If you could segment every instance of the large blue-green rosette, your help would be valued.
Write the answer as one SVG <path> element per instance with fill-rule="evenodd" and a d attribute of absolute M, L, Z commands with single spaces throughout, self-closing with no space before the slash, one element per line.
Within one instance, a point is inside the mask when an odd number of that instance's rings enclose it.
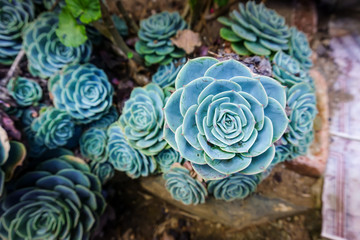
<path fill-rule="evenodd" d="M 220 36 L 231 43 L 232 50 L 241 55 L 261 55 L 259 56 L 269 55 L 274 52 L 281 50 L 286 50 L 289 48 L 288 44 L 288 40 L 290 33 L 285 21 L 285 18 L 277 14 L 276 11 L 266 8 L 263 3 L 257 4 L 253 1 L 248 1 L 245 6 L 242 2 L 239 5 L 239 11 L 235 10 L 230 13 L 230 18 L 221 17 L 217 20 L 226 26 L 220 29 Z"/>
<path fill-rule="evenodd" d="M 25 107 L 33 105 L 37 103 L 41 100 L 42 96 L 42 90 L 39 84 L 36 82 L 32 80 L 22 77 L 17 77 L 19 78 L 14 78 L 10 80 L 7 86 L 8 90 L 11 95 L 15 100 L 19 106 Z"/>
<path fill-rule="evenodd" d="M 61 43 L 55 32 L 58 26 L 58 16 L 54 13 L 46 12 L 39 15 L 37 19 L 26 27 L 23 36 L 23 46 L 27 56 L 29 70 L 32 75 L 44 78 L 50 77 L 67 65 L 87 62 L 89 59 L 92 51 L 92 47 L 90 41 L 88 41 L 78 47 L 67 47 Z"/>
<path fill-rule="evenodd" d="M 48 87 L 53 96 L 53 101 L 56 108 L 66 111 L 78 124 L 86 124 L 99 119 L 107 113 L 112 105 L 113 89 L 104 71 L 91 64 L 85 64 L 81 65 L 69 65 L 49 80 Z"/>
<path fill-rule="evenodd" d="M 178 31 L 187 28 L 187 25 L 184 19 L 180 16 L 178 12 L 170 13 L 166 11 L 150 16 L 149 18 L 145 19 L 140 22 L 140 29 L 138 33 L 139 41 L 136 42 L 135 48 L 138 53 L 143 56 L 147 65 L 157 64 L 158 63 L 162 64 L 167 64 L 171 62 L 174 58 L 180 58 L 185 56 L 185 52 L 172 44 L 171 38 L 175 36 Z"/>
<path fill-rule="evenodd" d="M 191 176 L 189 170 L 185 168 L 180 166 L 180 167 L 176 166 L 176 167 L 171 168 L 171 170 L 164 174 L 164 178 L 166 181 L 165 187 L 169 192 L 174 199 L 181 202 L 186 205 L 190 205 L 190 204 L 194 205 L 201 204 L 205 203 L 205 199 L 208 194 L 206 189 L 199 180 L 196 179 Z"/>
<path fill-rule="evenodd" d="M 88 165 L 81 159 L 69 155 L 51 159 L 41 163 L 32 171 L 22 176 L 15 184 L 15 190 L 7 195 L 1 202 L 0 209 L 1 218 L 0 221 L 0 235 L 2 239 L 90 239 L 91 232 L 95 229 L 104 210 L 106 205 L 105 201 L 101 194 L 101 184 L 98 178 L 90 172 Z"/>
<path fill-rule="evenodd" d="M 119 119 L 119 123 L 130 146 L 138 150 L 149 157 L 157 154 L 167 146 L 167 142 L 163 138 L 164 115 L 163 110 L 165 103 L 165 96 L 163 91 L 157 84 L 151 83 L 142 88 L 138 87 L 133 89 L 130 96 L 130 99 L 126 101 L 121 115 Z"/>
<path fill-rule="evenodd" d="M 157 163 L 160 169 L 160 171 L 164 173 L 169 171 L 171 167 L 174 163 L 180 163 L 180 165 L 183 161 L 183 159 L 177 151 L 172 148 L 168 148 L 161 151 L 160 153 L 153 157 Z"/>
<path fill-rule="evenodd" d="M 218 180 L 214 180 L 207 182 L 208 186 L 207 187 L 209 194 L 213 194 L 215 198 L 227 201 L 232 201 L 238 199 L 244 199 L 256 190 L 257 186 L 261 180 L 261 174 L 253 175 L 245 175 L 238 173 L 236 173 L 224 179 Z"/>
<path fill-rule="evenodd" d="M 107 151 L 107 138 L 106 129 L 93 127 L 85 131 L 81 136 L 79 143 L 82 156 L 93 161 L 98 162 L 102 162 L 106 161 L 108 156 Z"/>
<path fill-rule="evenodd" d="M 156 162 L 150 157 L 146 156 L 129 145 L 122 132 L 121 128 L 118 123 L 113 123 L 108 129 L 107 133 L 108 137 L 108 142 L 107 146 L 108 150 L 108 161 L 113 165 L 116 170 L 124 172 L 131 178 L 138 178 L 142 176 L 145 177 L 150 175 L 155 172 L 156 168 Z"/>
<path fill-rule="evenodd" d="M 221 179 L 238 172 L 247 175 L 252 175 L 265 171 L 272 161 L 275 153 L 275 148 L 273 143 L 281 138 L 287 127 L 289 121 L 284 110 L 286 102 L 285 88 L 272 78 L 253 74 L 246 66 L 235 60 L 229 60 L 220 62 L 216 59 L 208 57 L 204 57 L 191 60 L 181 69 L 175 82 L 176 91 L 169 98 L 164 109 L 166 122 L 164 137 L 171 146 L 179 151 L 182 157 L 191 162 L 195 171 L 206 180 L 212 180 Z"/>
<path fill-rule="evenodd" d="M 0 0 L 0 64 L 10 65 L 13 61 L 21 49 L 22 45 L 22 40 L 21 33 L 24 28 L 27 24 L 33 20 L 34 16 L 34 8 L 33 4 L 31 0 Z"/>
<path fill-rule="evenodd" d="M 177 75 L 180 70 L 185 63 L 187 58 L 183 58 L 179 60 L 175 60 L 170 63 L 166 65 L 161 65 L 158 69 L 156 73 L 152 76 L 152 82 L 158 84 L 160 87 L 165 88 L 170 86 L 174 86 Z"/>
<path fill-rule="evenodd" d="M 311 68 L 313 64 L 311 59 L 312 51 L 309 44 L 308 40 L 305 34 L 294 27 L 290 29 L 291 35 L 289 41 L 289 51 L 290 55 L 294 57 L 302 66 L 303 68 L 307 70 Z"/>

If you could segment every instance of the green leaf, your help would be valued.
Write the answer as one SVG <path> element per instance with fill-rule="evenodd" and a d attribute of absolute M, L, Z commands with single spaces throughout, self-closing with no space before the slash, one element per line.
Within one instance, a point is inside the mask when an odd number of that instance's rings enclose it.
<path fill-rule="evenodd" d="M 214 0 L 215 3 L 220 7 L 221 7 L 225 6 L 228 2 L 230 0 Z"/>
<path fill-rule="evenodd" d="M 132 59 L 134 55 L 133 52 L 128 52 L 127 57 L 130 59 Z"/>
<path fill-rule="evenodd" d="M 82 23 L 88 24 L 101 18 L 101 13 L 100 4 L 99 0 L 66 0 L 66 4 L 69 9 L 71 13 L 75 18 L 79 18 Z"/>
<path fill-rule="evenodd" d="M 87 38 L 85 26 L 81 25 L 79 25 L 67 7 L 64 7 L 61 11 L 59 15 L 59 25 L 57 29 L 56 30 L 56 34 L 64 45 L 70 47 L 77 47 L 86 42 Z"/>

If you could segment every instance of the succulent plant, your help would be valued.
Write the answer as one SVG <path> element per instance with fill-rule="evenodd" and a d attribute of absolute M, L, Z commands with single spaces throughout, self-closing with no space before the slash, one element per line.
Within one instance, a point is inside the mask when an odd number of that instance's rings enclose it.
<path fill-rule="evenodd" d="M 66 111 L 78 124 L 86 124 L 99 119 L 107 113 L 112 105 L 113 89 L 104 71 L 91 64 L 86 64 L 80 65 L 71 65 L 66 67 L 60 72 L 52 77 L 48 83 L 48 87 L 53 96 L 53 101 L 56 108 Z"/>
<path fill-rule="evenodd" d="M 32 21 L 34 17 L 34 8 L 33 4 L 31 0 L 0 0 L 0 64 L 10 65 L 13 61 L 21 49 L 22 45 L 22 40 L 21 33 L 25 25 Z"/>
<path fill-rule="evenodd" d="M 89 126 L 92 127 L 102 128 L 106 128 L 114 122 L 118 120 L 119 116 L 119 114 L 117 111 L 115 106 L 111 106 L 108 112 L 98 120 L 96 120 L 90 123 Z"/>
<path fill-rule="evenodd" d="M 154 156 L 154 158 L 158 165 L 160 169 L 160 171 L 164 173 L 169 171 L 171 167 L 174 163 L 180 163 L 180 165 L 183 161 L 183 159 L 177 151 L 172 148 L 168 148 L 161 151 L 158 155 Z"/>
<path fill-rule="evenodd" d="M 19 78 L 14 78 L 10 80 L 7 86 L 8 90 L 11 95 L 15 100 L 19 106 L 25 107 L 33 105 L 37 103 L 41 100 L 42 96 L 42 90 L 39 84 L 36 82 L 32 80 L 22 77 L 17 77 Z"/>
<path fill-rule="evenodd" d="M 27 56 L 29 70 L 32 75 L 44 78 L 50 77 L 63 68 L 66 64 L 73 64 L 87 62 L 89 59 L 92 51 L 92 47 L 90 41 L 88 41 L 78 47 L 68 47 L 62 44 L 56 34 L 56 30 L 58 25 L 58 16 L 53 13 L 47 12 L 40 15 L 35 21 L 28 25 L 23 34 L 23 46 Z"/>
<path fill-rule="evenodd" d="M 286 145 L 277 145 L 275 149 L 275 155 L 273 160 L 271 164 L 273 166 L 274 166 L 279 163 L 284 162 L 289 159 L 290 153 L 290 145 L 288 144 Z"/>
<path fill-rule="evenodd" d="M 238 173 L 236 173 L 224 179 L 218 180 L 214 180 L 207 182 L 208 186 L 207 187 L 209 194 L 213 194 L 216 199 L 228 201 L 232 201 L 238 199 L 244 199 L 256 190 L 257 186 L 261 180 L 261 174 L 253 175 L 245 175 Z"/>
<path fill-rule="evenodd" d="M 164 131 L 164 136 L 167 142 L 175 149 L 179 151 L 182 157 L 191 162 L 195 171 L 206 180 L 212 180 L 221 179 L 237 172 L 248 175 L 252 175 L 265 171 L 273 159 L 275 152 L 274 142 L 281 138 L 287 127 L 289 121 L 284 110 L 286 101 L 286 96 L 284 87 L 272 78 L 253 74 L 245 65 L 232 59 L 220 62 L 216 59 L 208 57 L 202 57 L 188 61 L 179 73 L 175 83 L 176 90 L 169 98 L 164 109 L 166 124 Z"/>
<path fill-rule="evenodd" d="M 290 144 L 289 148 L 290 150 L 289 156 L 287 160 L 292 160 L 300 156 L 306 155 L 308 151 L 310 146 L 312 143 L 314 139 L 314 131 L 312 130 L 308 133 L 307 133 L 305 137 L 299 140 L 297 145 L 293 144 Z"/>
<path fill-rule="evenodd" d="M 109 162 L 105 161 L 106 162 L 92 162 L 90 163 L 91 171 L 94 174 L 99 178 L 102 184 L 104 184 L 111 179 L 114 175 L 114 169 L 113 165 Z"/>
<path fill-rule="evenodd" d="M 180 58 L 185 56 L 185 52 L 172 44 L 170 38 L 176 35 L 177 31 L 187 28 L 187 24 L 177 12 L 170 13 L 166 11 L 161 13 L 153 15 L 150 17 L 140 22 L 140 29 L 138 33 L 139 41 L 136 42 L 135 48 L 138 53 L 144 56 L 146 65 L 150 65 L 159 63 L 162 64 L 167 64 L 171 62 L 174 58 Z"/>
<path fill-rule="evenodd" d="M 176 77 L 178 73 L 186 61 L 186 58 L 180 58 L 182 59 L 172 61 L 171 63 L 165 65 L 161 65 L 158 69 L 156 73 L 152 76 L 152 82 L 153 82 L 159 85 L 160 87 L 165 88 L 170 86 L 174 86 Z"/>
<path fill-rule="evenodd" d="M 107 147 L 108 155 L 109 156 L 108 161 L 113 165 L 116 170 L 124 172 L 131 178 L 136 178 L 148 176 L 156 171 L 156 162 L 150 157 L 146 156 L 140 152 L 130 146 L 126 140 L 118 123 L 113 123 L 108 129 L 107 133 L 108 137 L 108 143 Z"/>
<path fill-rule="evenodd" d="M 90 128 L 84 132 L 83 133 L 79 141 L 80 149 L 82 156 L 86 158 L 92 160 L 90 161 L 102 162 L 106 161 L 108 156 L 107 151 L 106 144 L 107 146 L 107 136 L 106 129 L 93 127 L 94 128 Z"/>
<path fill-rule="evenodd" d="M 168 172 L 164 174 L 164 178 L 166 181 L 165 187 L 169 192 L 174 199 L 181 202 L 186 205 L 190 205 L 190 204 L 194 205 L 201 204 L 205 203 L 205 199 L 208 194 L 206 189 L 199 180 L 196 179 L 191 176 L 189 170 L 183 167 L 176 166 L 171 168 Z"/>
<path fill-rule="evenodd" d="M 1 214 L 0 229 L 0 236 L 4 239 L 89 239 L 91 231 L 95 228 L 106 205 L 105 201 L 101 194 L 101 184 L 98 178 L 90 172 L 88 165 L 81 159 L 71 156 L 62 156 L 57 158 L 51 159 L 39 164 L 36 169 L 24 175 L 16 182 L 14 191 L 10 193 L 3 199 L 0 210 Z"/>
<path fill-rule="evenodd" d="M 293 86 L 295 84 L 305 82 L 311 84 L 312 80 L 305 69 L 302 68 L 301 65 L 296 59 L 289 55 L 281 51 L 280 51 L 275 54 L 275 55 L 272 61 L 273 69 L 273 74 L 274 78 L 280 82 L 282 84 L 289 87 Z"/>
<path fill-rule="evenodd" d="M 235 10 L 230 14 L 230 18 L 222 17 L 218 18 L 218 21 L 226 26 L 220 29 L 220 36 L 224 39 L 230 42 L 233 50 L 240 55 L 261 55 L 259 56 L 269 55 L 273 52 L 281 50 L 288 50 L 288 39 L 290 35 L 290 32 L 284 18 L 278 14 L 273 10 L 266 8 L 263 3 L 257 4 L 253 1 L 247 1 L 246 6 L 242 3 L 239 4 L 239 11 Z"/>
<path fill-rule="evenodd" d="M 311 59 L 312 51 L 309 45 L 308 39 L 304 33 L 298 30 L 294 27 L 290 29 L 290 34 L 291 32 L 289 43 L 289 51 L 290 55 L 294 57 L 302 66 L 303 68 L 307 70 L 311 68 L 313 64 Z"/>
<path fill-rule="evenodd" d="M 163 138 L 163 131 L 164 119 L 163 108 L 165 104 L 164 100 L 165 96 L 163 91 L 158 85 L 151 83 L 142 88 L 138 87 L 133 89 L 130 96 L 130 99 L 126 101 L 120 117 L 119 122 L 125 136 L 131 147 L 136 149 L 148 156 L 152 156 L 157 154 L 163 150 L 167 145 L 166 141 Z"/>
<path fill-rule="evenodd" d="M 71 116 L 64 111 L 52 107 L 48 107 L 42 109 L 39 116 L 33 121 L 31 125 L 31 129 L 33 133 L 29 135 L 33 134 L 35 143 L 40 146 L 45 146 L 50 149 L 54 149 L 61 146 L 65 146 L 71 140 L 74 135 L 75 131 L 75 124 L 71 118 Z"/>
<path fill-rule="evenodd" d="M 125 37 L 128 36 L 128 27 L 125 21 L 117 15 L 115 14 L 114 13 L 111 17 L 114 23 L 115 27 L 119 33 L 120 35 Z"/>

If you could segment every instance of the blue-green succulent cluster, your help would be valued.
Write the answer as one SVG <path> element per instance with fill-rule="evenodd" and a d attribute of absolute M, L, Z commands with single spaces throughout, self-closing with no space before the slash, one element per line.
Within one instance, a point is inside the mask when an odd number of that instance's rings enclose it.
<path fill-rule="evenodd" d="M 151 83 L 142 88 L 138 87 L 133 89 L 131 93 L 130 99 L 126 101 L 120 117 L 119 122 L 125 137 L 130 146 L 138 150 L 142 153 L 148 156 L 152 156 L 157 154 L 163 150 L 167 145 L 166 141 L 163 138 L 163 131 L 164 119 L 163 108 L 165 104 L 165 96 L 163 91 L 157 84 Z"/>
<path fill-rule="evenodd" d="M 92 161 L 99 162 L 104 162 L 106 161 L 108 156 L 107 151 L 107 136 L 106 129 L 93 127 L 94 128 L 90 128 L 84 132 L 83 133 L 79 141 L 80 149 L 82 156 Z"/>
<path fill-rule="evenodd" d="M 0 207 L 1 220 L 0 221 L 0 236 L 4 239 L 89 239 L 91 233 L 97 225 L 106 205 L 105 201 L 101 194 L 101 184 L 98 178 L 90 172 L 88 165 L 81 159 L 71 156 L 62 156 L 44 162 L 39 164 L 36 169 L 22 176 L 15 184 L 15 190 L 7 195 L 2 201 Z"/>
<path fill-rule="evenodd" d="M 105 161 L 105 162 L 90 162 L 91 172 L 98 177 L 102 184 L 104 184 L 111 179 L 114 175 L 114 169 L 113 165 L 109 162 Z"/>
<path fill-rule="evenodd" d="M 179 60 L 175 60 L 168 64 L 160 66 L 157 71 L 152 77 L 152 82 L 158 84 L 160 87 L 165 88 L 170 86 L 174 86 L 177 75 L 180 70 L 185 63 L 187 58 L 183 58 Z"/>
<path fill-rule="evenodd" d="M 111 106 L 108 112 L 104 115 L 98 120 L 96 120 L 90 123 L 89 126 L 92 127 L 102 128 L 106 128 L 113 123 L 118 120 L 119 116 L 119 114 L 115 106 Z"/>
<path fill-rule="evenodd" d="M 289 41 L 289 54 L 292 56 L 300 63 L 303 68 L 307 70 L 311 68 L 313 64 L 311 59 L 312 51 L 309 45 L 306 35 L 294 27 L 290 29 L 290 33 L 291 33 Z"/>
<path fill-rule="evenodd" d="M 150 17 L 140 22 L 140 29 L 138 33 L 139 40 L 140 41 L 136 42 L 135 48 L 138 53 L 143 56 L 147 65 L 157 64 L 158 63 L 162 65 L 171 63 L 174 58 L 180 58 L 185 56 L 185 52 L 181 49 L 174 46 L 170 38 L 174 37 L 179 30 L 183 30 L 188 27 L 185 21 L 177 12 L 170 13 L 166 11 L 161 13 L 153 15 Z"/>
<path fill-rule="evenodd" d="M 40 86 L 37 82 L 34 81 L 23 77 L 17 77 L 19 78 L 14 78 L 10 80 L 7 86 L 8 90 L 11 95 L 15 100 L 19 106 L 25 107 L 30 106 L 36 104 L 41 100 L 42 96 L 42 90 Z"/>
<path fill-rule="evenodd" d="M 164 173 L 169 171 L 171 167 L 174 163 L 180 163 L 180 165 L 183 161 L 183 159 L 177 151 L 172 148 L 162 150 L 158 155 L 154 156 L 154 158 L 159 167 L 160 171 Z"/>
<path fill-rule="evenodd" d="M 34 8 L 33 4 L 31 0 L 0 0 L 0 63 L 3 64 L 10 65 L 13 61 L 22 47 L 22 39 L 21 35 L 22 31 L 27 24 L 33 20 L 34 16 Z"/>
<path fill-rule="evenodd" d="M 60 72 L 51 78 L 48 84 L 49 91 L 52 93 L 55 107 L 66 112 L 74 119 L 76 123 L 83 124 L 89 123 L 93 121 L 98 120 L 107 113 L 112 105 L 113 89 L 104 71 L 91 64 L 84 64 L 82 65 L 71 65 L 66 67 Z"/>
<path fill-rule="evenodd" d="M 108 161 L 113 165 L 116 170 L 124 172 L 131 178 L 136 178 L 148 176 L 156 171 L 156 162 L 150 157 L 146 156 L 140 152 L 130 146 L 124 136 L 121 126 L 117 123 L 113 123 L 108 129 L 107 133 L 108 137 L 107 152 L 108 150 Z"/>
<path fill-rule="evenodd" d="M 164 178 L 166 181 L 166 185 L 165 183 L 166 188 L 174 199 L 183 203 L 183 204 L 190 205 L 190 204 L 195 205 L 205 203 L 205 199 L 208 194 L 207 190 L 201 182 L 191 176 L 189 170 L 185 168 L 180 166 L 181 167 L 175 167 L 171 168 L 171 170 L 164 174 Z"/>
<path fill-rule="evenodd" d="M 69 64 L 74 64 L 86 62 L 89 60 L 92 51 L 92 47 L 90 41 L 88 41 L 78 47 L 68 47 L 62 44 L 56 34 L 56 30 L 58 26 L 58 17 L 55 13 L 46 12 L 39 15 L 37 19 L 26 27 L 23 36 L 23 46 L 28 59 L 28 66 L 29 70 L 32 75 L 47 78 L 59 71 L 65 66 Z"/>
<path fill-rule="evenodd" d="M 288 119 L 285 112 L 286 97 L 285 88 L 272 78 L 253 74 L 246 66 L 235 60 L 228 60 L 221 62 L 216 59 L 208 57 L 203 57 L 188 61 L 179 73 L 175 83 L 176 90 L 169 98 L 164 109 L 166 124 L 164 131 L 164 136 L 167 142 L 175 149 L 179 151 L 181 156 L 190 162 L 197 173 L 206 180 L 212 180 L 221 179 L 237 172 L 248 175 L 252 175 L 265 171 L 272 161 L 275 153 L 274 142 L 280 139 L 288 126 Z"/>

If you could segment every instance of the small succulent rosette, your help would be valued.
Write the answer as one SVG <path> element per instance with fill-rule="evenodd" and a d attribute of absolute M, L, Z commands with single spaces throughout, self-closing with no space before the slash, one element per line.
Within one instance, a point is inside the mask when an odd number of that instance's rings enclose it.
<path fill-rule="evenodd" d="M 27 26 L 23 34 L 23 46 L 28 59 L 28 66 L 30 73 L 34 76 L 45 78 L 50 77 L 67 65 L 87 62 L 89 60 L 92 50 L 92 46 L 90 40 L 78 47 L 68 47 L 62 44 L 56 34 L 56 30 L 58 26 L 58 17 L 55 13 L 46 12 L 39 15 L 37 19 Z"/>
<path fill-rule="evenodd" d="M 315 136 L 314 137 L 314 132 L 313 130 L 308 133 L 307 133 L 305 137 L 299 140 L 298 144 L 289 144 L 290 153 L 288 159 L 289 160 L 291 161 L 300 156 L 302 156 L 306 155 L 309 151 L 309 149 L 314 140 Z"/>
<path fill-rule="evenodd" d="M 167 142 L 164 140 L 163 135 L 164 117 L 163 108 L 165 104 L 165 95 L 162 89 L 157 84 L 151 83 L 143 87 L 134 88 L 130 95 L 130 99 L 126 101 L 120 117 L 119 122 L 125 137 L 130 146 L 138 150 L 143 154 L 150 156 L 158 155 L 167 145 Z"/>
<path fill-rule="evenodd" d="M 94 128 L 90 128 L 82 133 L 79 143 L 80 147 L 80 151 L 83 157 L 92 160 L 90 161 L 100 162 L 104 162 L 107 160 L 108 156 L 107 149 L 106 144 L 107 146 L 107 136 L 106 129 L 93 127 Z"/>
<path fill-rule="evenodd" d="M 291 151 L 290 149 L 290 145 L 281 145 L 281 144 L 276 146 L 276 150 L 274 158 L 271 164 L 273 166 L 277 165 L 279 163 L 284 162 L 289 159 Z"/>
<path fill-rule="evenodd" d="M 107 130 L 108 140 L 107 148 L 108 156 L 108 162 L 112 164 L 116 170 L 127 173 L 126 174 L 133 179 L 141 177 L 145 177 L 155 173 L 156 169 L 156 162 L 150 157 L 146 156 L 140 152 L 130 146 L 124 136 L 121 126 L 117 123 L 113 123 Z"/>
<path fill-rule="evenodd" d="M 105 162 L 90 162 L 91 172 L 98 177 L 102 184 L 104 184 L 110 180 L 114 175 L 115 174 L 113 165 L 109 162 L 105 161 Z"/>
<path fill-rule="evenodd" d="M 198 179 L 194 178 L 190 175 L 190 171 L 186 168 L 181 166 L 173 166 L 168 172 L 164 174 L 164 178 L 166 182 L 165 186 L 168 191 L 174 199 L 181 202 L 186 205 L 194 205 L 201 204 L 205 203 L 205 200 L 208 195 L 207 189 Z"/>
<path fill-rule="evenodd" d="M 164 173 L 169 171 L 172 165 L 176 163 L 182 164 L 184 161 L 184 160 L 177 151 L 172 148 L 168 148 L 163 150 L 158 154 L 154 156 L 153 157 L 156 162 L 158 166 L 160 171 Z"/>
<path fill-rule="evenodd" d="M 309 70 L 312 66 L 313 64 L 311 59 L 312 51 L 309 44 L 308 40 L 305 34 L 294 27 L 293 26 L 290 30 L 291 36 L 290 34 L 289 45 L 289 51 L 290 55 L 294 57 L 301 65 L 305 70 Z"/>
<path fill-rule="evenodd" d="M 17 77 L 19 78 L 14 78 L 10 80 L 7 86 L 9 92 L 19 106 L 23 107 L 27 107 L 32 105 L 36 105 L 41 99 L 43 94 L 42 90 L 39 84 L 33 80 L 27 78 L 21 77 Z"/>
<path fill-rule="evenodd" d="M 187 58 L 183 58 L 179 60 L 175 60 L 168 64 L 160 66 L 157 71 L 152 77 L 152 82 L 157 84 L 161 87 L 164 88 L 169 87 L 173 87 L 175 84 L 175 80 L 179 71 L 185 63 Z"/>
<path fill-rule="evenodd" d="M 90 123 L 89 126 L 89 127 L 106 128 L 119 119 L 119 114 L 115 106 L 114 105 L 110 107 L 109 111 L 98 120 L 96 120 Z"/>
<path fill-rule="evenodd" d="M 0 236 L 4 239 L 89 239 L 91 233 L 95 228 L 99 222 L 100 216 L 104 211 L 106 203 L 101 194 L 101 184 L 97 176 L 91 173 L 88 165 L 81 159 L 71 156 L 63 156 L 51 159 L 41 163 L 34 170 L 23 175 L 15 184 L 15 190 L 9 193 L 2 201 L 0 208 L 1 217 L 0 226 Z"/>
<path fill-rule="evenodd" d="M 22 38 L 21 33 L 24 28 L 27 24 L 33 20 L 34 16 L 34 8 L 33 4 L 31 0 L 0 0 L 0 64 L 10 65 L 13 61 L 22 47 Z"/>
<path fill-rule="evenodd" d="M 225 178 L 232 174 L 239 173 L 247 175 L 253 175 L 263 172 L 270 166 L 275 154 L 274 142 L 280 139 L 287 128 L 289 120 L 285 114 L 286 97 L 285 88 L 275 80 L 271 78 L 254 74 L 243 64 L 233 59 L 220 62 L 216 59 L 208 57 L 202 57 L 188 61 L 179 73 L 175 83 L 176 90 L 169 98 L 164 109 L 166 124 L 164 131 L 164 136 L 169 145 L 180 152 L 182 157 L 191 162 L 193 169 L 205 180 L 215 180 Z"/>
<path fill-rule="evenodd" d="M 242 2 L 239 5 L 239 11 L 235 10 L 230 13 L 230 18 L 222 17 L 218 18 L 219 22 L 226 26 L 220 29 L 220 36 L 231 43 L 232 48 L 238 55 L 251 55 L 266 56 L 271 54 L 280 50 L 286 50 L 289 48 L 288 43 L 288 39 L 290 36 L 290 32 L 284 18 L 276 13 L 276 11 L 266 8 L 263 3 L 257 4 L 253 1 L 248 1 L 245 6 Z"/>
<path fill-rule="evenodd" d="M 180 16 L 178 12 L 170 13 L 166 11 L 158 14 L 153 15 L 150 17 L 141 21 L 140 24 L 140 29 L 138 33 L 139 41 L 136 42 L 135 49 L 140 55 L 144 56 L 145 61 L 146 65 L 159 64 L 163 65 L 171 63 L 173 59 L 185 57 L 185 51 L 176 47 L 172 42 L 171 38 L 175 36 L 177 31 L 186 29 L 187 25 L 184 19 Z"/>
<path fill-rule="evenodd" d="M 113 97 L 113 88 L 108 79 L 104 71 L 91 64 L 86 64 L 80 65 L 76 64 L 65 67 L 62 71 L 53 76 L 48 83 L 48 88 L 53 97 L 53 102 L 56 108 L 67 112 L 74 120 L 78 124 L 86 124 L 100 119 L 107 114 L 112 105 Z"/>

